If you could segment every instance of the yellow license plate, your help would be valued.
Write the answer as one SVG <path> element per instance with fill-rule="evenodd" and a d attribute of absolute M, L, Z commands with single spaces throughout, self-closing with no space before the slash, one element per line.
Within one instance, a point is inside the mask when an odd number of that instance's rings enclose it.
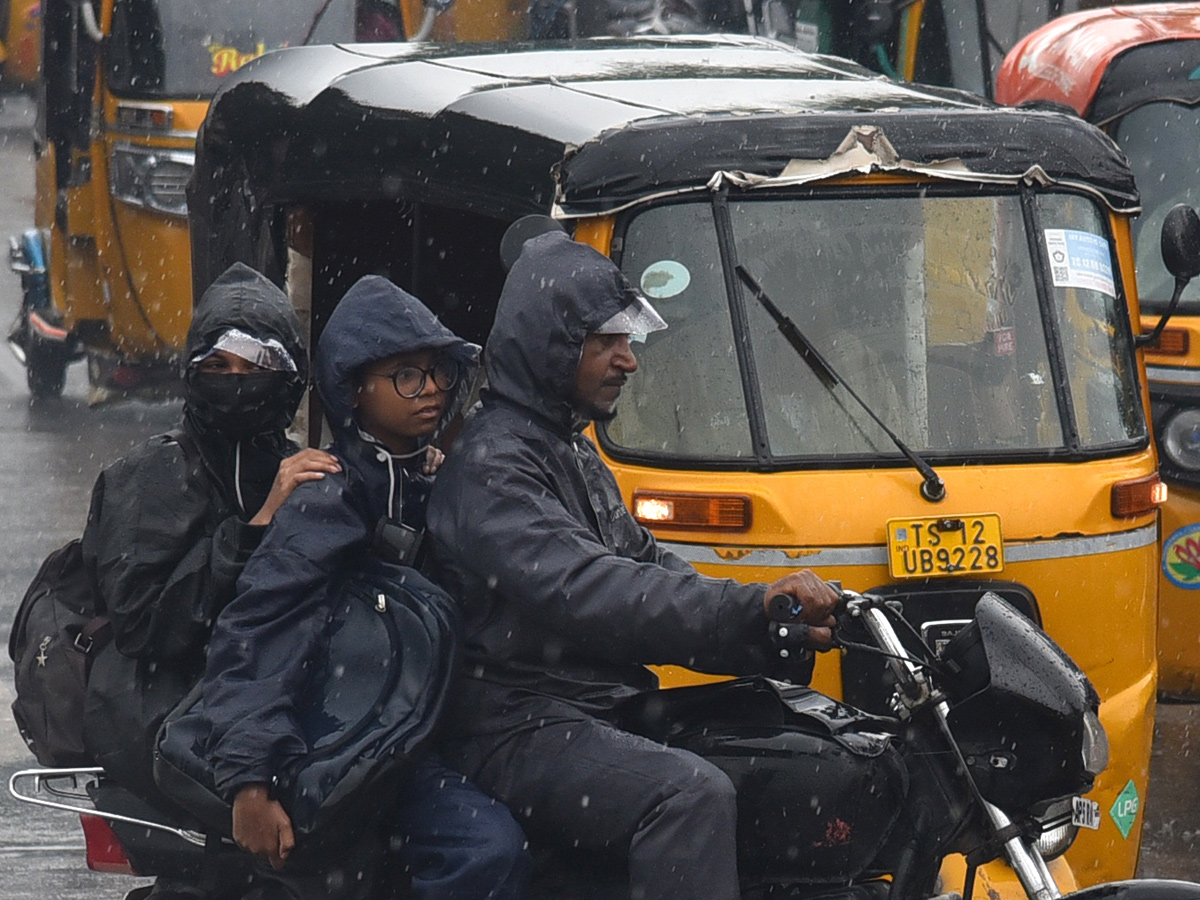
<path fill-rule="evenodd" d="M 888 559 L 890 576 L 897 579 L 949 576 L 988 575 L 1002 571 L 1004 565 L 1000 518 L 996 513 L 975 516 L 892 519 L 887 522 Z"/>

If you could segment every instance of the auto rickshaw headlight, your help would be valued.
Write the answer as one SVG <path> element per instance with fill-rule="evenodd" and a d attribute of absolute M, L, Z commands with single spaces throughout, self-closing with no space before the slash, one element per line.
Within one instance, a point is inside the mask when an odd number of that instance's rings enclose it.
<path fill-rule="evenodd" d="M 194 166 L 194 154 L 188 152 L 147 148 L 126 144 L 114 146 L 110 174 L 111 191 L 114 197 L 129 204 L 172 215 L 187 216 L 186 188 Z"/>
<path fill-rule="evenodd" d="M 1172 463 L 1182 469 L 1200 472 L 1200 409 L 1185 409 L 1171 416 L 1162 427 L 1160 445 L 1164 453 Z"/>

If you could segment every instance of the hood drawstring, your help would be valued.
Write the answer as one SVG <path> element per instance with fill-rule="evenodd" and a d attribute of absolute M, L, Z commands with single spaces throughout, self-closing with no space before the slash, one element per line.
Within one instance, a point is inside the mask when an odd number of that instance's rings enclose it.
<path fill-rule="evenodd" d="M 388 518 L 394 521 L 400 521 L 394 514 L 395 486 L 395 470 L 392 460 L 391 454 L 381 447 L 376 447 L 376 456 L 377 460 L 385 464 L 389 475 L 389 489 L 386 509 Z"/>
<path fill-rule="evenodd" d="M 360 429 L 359 434 L 375 446 L 376 459 L 386 465 L 389 477 L 389 492 L 386 510 L 388 518 L 398 522 L 402 521 L 403 503 L 403 492 L 400 493 L 400 510 L 395 512 L 396 487 L 395 462 L 411 459 L 426 452 L 426 447 L 421 447 L 416 450 L 406 454 L 393 454 L 370 435 Z"/>
<path fill-rule="evenodd" d="M 239 509 L 243 518 L 246 518 L 248 514 L 246 510 L 242 493 L 241 480 L 241 459 L 242 441 L 238 440 L 235 447 L 234 486 Z"/>

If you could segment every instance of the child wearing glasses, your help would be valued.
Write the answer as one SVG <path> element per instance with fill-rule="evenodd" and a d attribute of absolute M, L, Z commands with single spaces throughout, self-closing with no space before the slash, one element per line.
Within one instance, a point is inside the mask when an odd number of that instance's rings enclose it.
<path fill-rule="evenodd" d="M 379 554 L 406 565 L 419 564 L 427 498 L 441 455 L 432 442 L 469 393 L 480 350 L 446 329 L 422 303 L 382 277 L 368 276 L 357 282 L 342 299 L 321 333 L 315 359 L 316 383 L 334 439 L 331 449 L 342 471 L 300 486 L 280 509 L 239 579 L 237 595 L 217 620 L 207 659 L 203 703 L 212 728 L 207 750 L 215 763 L 218 789 L 233 800 L 233 835 L 239 845 L 282 870 L 295 844 L 290 820 L 268 788 L 284 762 L 308 750 L 294 718 L 294 701 L 305 684 L 305 663 L 324 623 L 335 579 L 367 553 Z M 523 833 L 504 807 L 433 758 L 419 762 L 389 823 L 389 843 L 411 882 L 409 897 L 520 898 L 523 894 L 528 868 Z"/>

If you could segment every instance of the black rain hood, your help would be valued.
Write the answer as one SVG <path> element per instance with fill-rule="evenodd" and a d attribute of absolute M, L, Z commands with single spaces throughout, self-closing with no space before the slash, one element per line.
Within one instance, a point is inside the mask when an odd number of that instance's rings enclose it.
<path fill-rule="evenodd" d="M 194 307 L 192 321 L 187 338 L 184 359 L 185 370 L 191 360 L 211 349 L 222 334 L 234 327 L 260 339 L 276 339 L 285 347 L 295 363 L 302 389 L 308 378 L 307 348 L 301 333 L 301 324 L 286 294 L 270 280 L 245 264 L 235 262 L 206 290 Z"/>
<path fill-rule="evenodd" d="M 505 282 L 488 342 L 485 366 L 489 393 L 530 411 L 551 424 L 558 432 L 568 433 L 579 424 L 570 400 L 585 337 L 639 297 L 625 276 L 608 257 L 560 232 L 548 232 L 526 241 Z"/>
<path fill-rule="evenodd" d="M 460 378 L 447 402 L 438 431 L 457 413 L 470 392 L 478 364 L 480 348 L 454 334 L 418 299 L 383 277 L 368 275 L 356 282 L 344 296 L 333 312 L 320 337 L 315 359 L 316 383 L 332 433 L 341 442 L 357 437 L 358 429 L 354 414 L 355 372 L 368 363 L 402 353 L 430 350 L 445 352 L 460 365 Z"/>
<path fill-rule="evenodd" d="M 205 291 L 195 306 L 184 355 L 184 425 L 193 437 L 210 472 L 223 487 L 235 495 L 244 516 L 251 517 L 264 502 L 281 458 L 291 450 L 284 432 L 292 420 L 308 382 L 308 354 L 298 318 L 286 294 L 269 279 L 242 263 L 234 263 Z M 285 348 L 297 368 L 294 373 L 272 372 L 244 375 L 205 376 L 189 363 L 212 348 L 221 336 L 234 328 L 261 340 L 276 340 Z"/>

